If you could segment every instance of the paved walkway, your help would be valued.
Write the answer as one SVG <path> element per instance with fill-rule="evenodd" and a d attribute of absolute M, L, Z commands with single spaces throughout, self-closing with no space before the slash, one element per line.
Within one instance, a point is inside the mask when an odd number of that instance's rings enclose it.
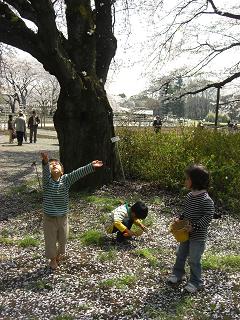
<path fill-rule="evenodd" d="M 0 168 L 1 172 L 0 177 L 0 192 L 4 192 L 8 187 L 21 185 L 27 180 L 32 178 L 37 179 L 36 175 L 35 168 L 30 165 L 35 161 L 36 162 L 38 171 L 41 172 L 41 165 L 40 152 L 44 151 L 49 152 L 50 157 L 58 157 L 59 145 L 54 131 L 40 129 L 38 138 L 37 143 L 26 143 L 24 142 L 22 146 L 17 146 L 16 138 L 13 144 L 8 144 L 8 137 L 9 136 L 0 131 Z M 47 135 L 48 131 L 52 133 L 52 135 Z M 41 137 L 46 136 L 43 138 Z"/>

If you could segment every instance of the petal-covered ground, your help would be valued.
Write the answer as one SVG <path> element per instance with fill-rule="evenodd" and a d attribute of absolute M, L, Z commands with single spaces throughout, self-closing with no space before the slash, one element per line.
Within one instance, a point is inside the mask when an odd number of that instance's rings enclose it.
<path fill-rule="evenodd" d="M 0 188 L 0 319 L 152 319 L 196 319 L 240 319 L 240 291 L 239 220 L 229 216 L 228 212 L 223 212 L 223 219 L 213 220 L 209 233 L 209 238 L 203 259 L 204 275 L 204 289 L 193 295 L 187 294 L 184 290 L 185 281 L 177 287 L 169 287 L 165 282 L 170 273 L 175 257 L 176 242 L 168 232 L 168 226 L 174 213 L 182 209 L 182 197 L 159 190 L 157 186 L 140 182 L 115 183 L 110 186 L 105 186 L 93 194 L 71 194 L 70 227 L 70 235 L 68 243 L 66 260 L 62 262 L 60 268 L 54 272 L 50 270 L 44 257 L 44 249 L 41 206 L 42 196 L 38 183 L 36 168 L 31 166 L 32 161 L 37 161 L 37 168 L 39 175 L 41 170 L 37 154 L 40 149 L 50 150 L 51 153 L 57 154 L 56 145 L 50 140 L 30 148 L 28 144 L 20 150 L 2 145 L 0 149 L 0 163 L 1 167 Z M 150 229 L 140 237 L 124 243 L 117 243 L 114 236 L 105 235 L 103 225 L 108 211 L 125 201 L 132 203 L 137 200 L 145 201 L 149 208 L 149 215 L 145 222 Z"/>

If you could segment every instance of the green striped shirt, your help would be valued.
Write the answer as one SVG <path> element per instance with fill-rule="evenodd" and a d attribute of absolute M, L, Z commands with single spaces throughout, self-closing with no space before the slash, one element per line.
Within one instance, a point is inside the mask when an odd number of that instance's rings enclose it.
<path fill-rule="evenodd" d="M 94 172 L 94 168 L 91 163 L 87 165 L 79 168 L 75 170 L 68 174 L 65 174 L 60 177 L 58 181 L 53 180 L 51 176 L 49 164 L 43 165 L 43 209 L 44 213 L 50 216 L 60 216 L 68 213 L 69 209 L 69 189 L 71 185 L 81 178 L 93 172 Z"/>

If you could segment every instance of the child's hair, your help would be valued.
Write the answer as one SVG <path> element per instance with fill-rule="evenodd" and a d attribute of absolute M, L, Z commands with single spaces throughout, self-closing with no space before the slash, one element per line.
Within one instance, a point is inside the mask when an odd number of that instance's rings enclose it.
<path fill-rule="evenodd" d="M 62 175 L 64 173 L 64 169 L 63 165 L 58 159 L 52 158 L 53 159 L 49 159 L 48 163 L 49 161 L 49 165 L 51 162 L 58 162 L 60 164 L 62 171 Z"/>
<path fill-rule="evenodd" d="M 135 213 L 136 217 L 137 218 L 141 219 L 145 219 L 147 217 L 148 213 L 148 207 L 143 203 L 144 202 L 138 201 L 133 205 L 131 207 L 131 211 L 133 211 Z"/>
<path fill-rule="evenodd" d="M 209 185 L 209 182 L 210 178 L 209 173 L 204 166 L 195 164 L 193 164 L 185 170 L 186 175 L 191 179 L 192 185 L 192 189 L 195 190 L 199 190 L 208 189 Z"/>
<path fill-rule="evenodd" d="M 12 119 L 12 115 L 9 115 L 9 119 Z"/>

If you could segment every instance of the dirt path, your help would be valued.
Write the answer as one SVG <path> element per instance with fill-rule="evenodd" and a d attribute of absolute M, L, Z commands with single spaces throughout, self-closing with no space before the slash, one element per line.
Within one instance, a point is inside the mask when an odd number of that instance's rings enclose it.
<path fill-rule="evenodd" d="M 59 148 L 58 144 L 58 140 L 54 137 L 38 138 L 37 143 L 29 143 L 24 142 L 22 146 L 17 146 L 16 139 L 13 144 L 8 144 L 8 136 L 0 131 L 0 168 L 1 172 L 0 177 L 0 189 L 1 193 L 5 191 L 7 187 L 15 186 L 20 185 L 25 181 L 31 178 L 36 175 L 34 168 L 30 165 L 35 161 L 40 172 L 41 170 L 40 151 L 44 150 L 49 152 L 53 156 L 57 157 Z"/>

